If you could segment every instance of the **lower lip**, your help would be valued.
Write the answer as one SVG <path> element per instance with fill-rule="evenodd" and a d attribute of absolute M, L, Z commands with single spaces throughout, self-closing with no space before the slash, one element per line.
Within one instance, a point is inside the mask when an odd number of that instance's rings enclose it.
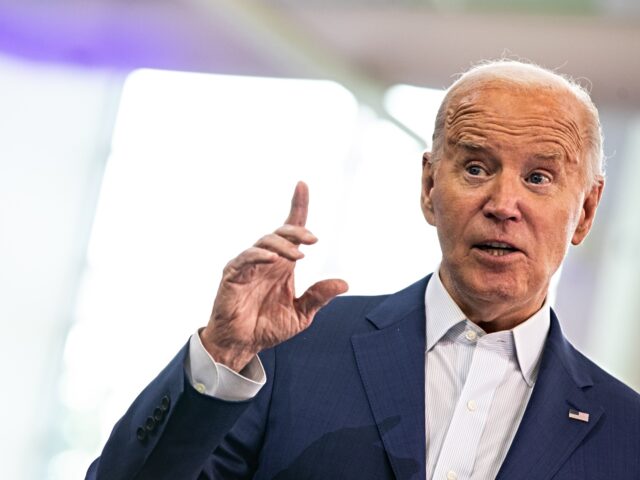
<path fill-rule="evenodd" d="M 500 255 L 495 255 L 489 250 L 485 250 L 477 247 L 473 247 L 472 250 L 477 257 L 477 258 L 486 263 L 497 264 L 507 264 L 519 260 L 523 255 L 521 251 L 511 251 L 505 252 Z"/>

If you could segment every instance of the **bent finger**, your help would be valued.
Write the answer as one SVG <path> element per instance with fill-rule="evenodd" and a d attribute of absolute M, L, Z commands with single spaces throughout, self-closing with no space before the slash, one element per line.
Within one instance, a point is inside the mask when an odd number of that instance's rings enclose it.
<path fill-rule="evenodd" d="M 301 244 L 310 245 L 317 242 L 317 237 L 304 227 L 286 224 L 277 229 L 274 233 L 282 237 L 295 244 Z"/>
<path fill-rule="evenodd" d="M 304 254 L 298 249 L 298 245 L 289 241 L 285 238 L 274 233 L 262 237 L 254 246 L 271 251 L 289 260 L 295 261 L 304 257 Z"/>

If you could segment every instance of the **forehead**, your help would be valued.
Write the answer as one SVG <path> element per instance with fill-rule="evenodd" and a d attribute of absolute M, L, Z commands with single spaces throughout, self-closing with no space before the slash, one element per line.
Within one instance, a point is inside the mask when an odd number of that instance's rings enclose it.
<path fill-rule="evenodd" d="M 571 93 L 555 88 L 536 86 L 525 87 L 517 86 L 512 87 L 487 85 L 464 92 L 451 99 L 447 109 L 445 135 L 447 144 L 468 148 L 499 149 L 524 146 L 535 151 L 531 153 L 553 156 L 560 156 L 571 162 L 577 162 L 583 147 L 583 124 L 580 105 Z"/>

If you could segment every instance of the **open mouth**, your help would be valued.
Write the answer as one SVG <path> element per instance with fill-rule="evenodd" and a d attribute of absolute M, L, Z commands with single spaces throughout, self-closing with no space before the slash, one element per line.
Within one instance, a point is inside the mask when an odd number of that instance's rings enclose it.
<path fill-rule="evenodd" d="M 507 243 L 501 242 L 482 242 L 484 243 L 475 244 L 474 247 L 483 251 L 493 256 L 504 256 L 512 253 L 519 252 L 520 250 Z"/>

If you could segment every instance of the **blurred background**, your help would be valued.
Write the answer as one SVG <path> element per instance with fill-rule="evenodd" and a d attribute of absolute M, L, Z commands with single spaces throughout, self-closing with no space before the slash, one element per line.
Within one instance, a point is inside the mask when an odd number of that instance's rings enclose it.
<path fill-rule="evenodd" d="M 419 208 L 421 153 L 428 145 L 436 109 L 446 87 L 474 62 L 503 56 L 528 59 L 580 79 L 590 89 L 601 114 L 608 160 L 606 189 L 596 224 L 585 245 L 571 250 L 555 286 L 556 304 L 566 334 L 585 353 L 636 389 L 640 389 L 640 258 L 640 189 L 635 185 L 640 173 L 640 4 L 636 0 L 274 0 L 0 1 L 0 377 L 4 386 L 0 411 L 1 479 L 80 479 L 132 399 L 206 320 L 223 266 L 232 257 L 283 222 L 296 180 L 305 179 L 312 193 L 308 226 L 320 239 L 297 268 L 299 289 L 326 275 L 348 279 L 353 294 L 395 291 L 429 273 L 440 261 L 435 231 L 426 225 Z"/>

